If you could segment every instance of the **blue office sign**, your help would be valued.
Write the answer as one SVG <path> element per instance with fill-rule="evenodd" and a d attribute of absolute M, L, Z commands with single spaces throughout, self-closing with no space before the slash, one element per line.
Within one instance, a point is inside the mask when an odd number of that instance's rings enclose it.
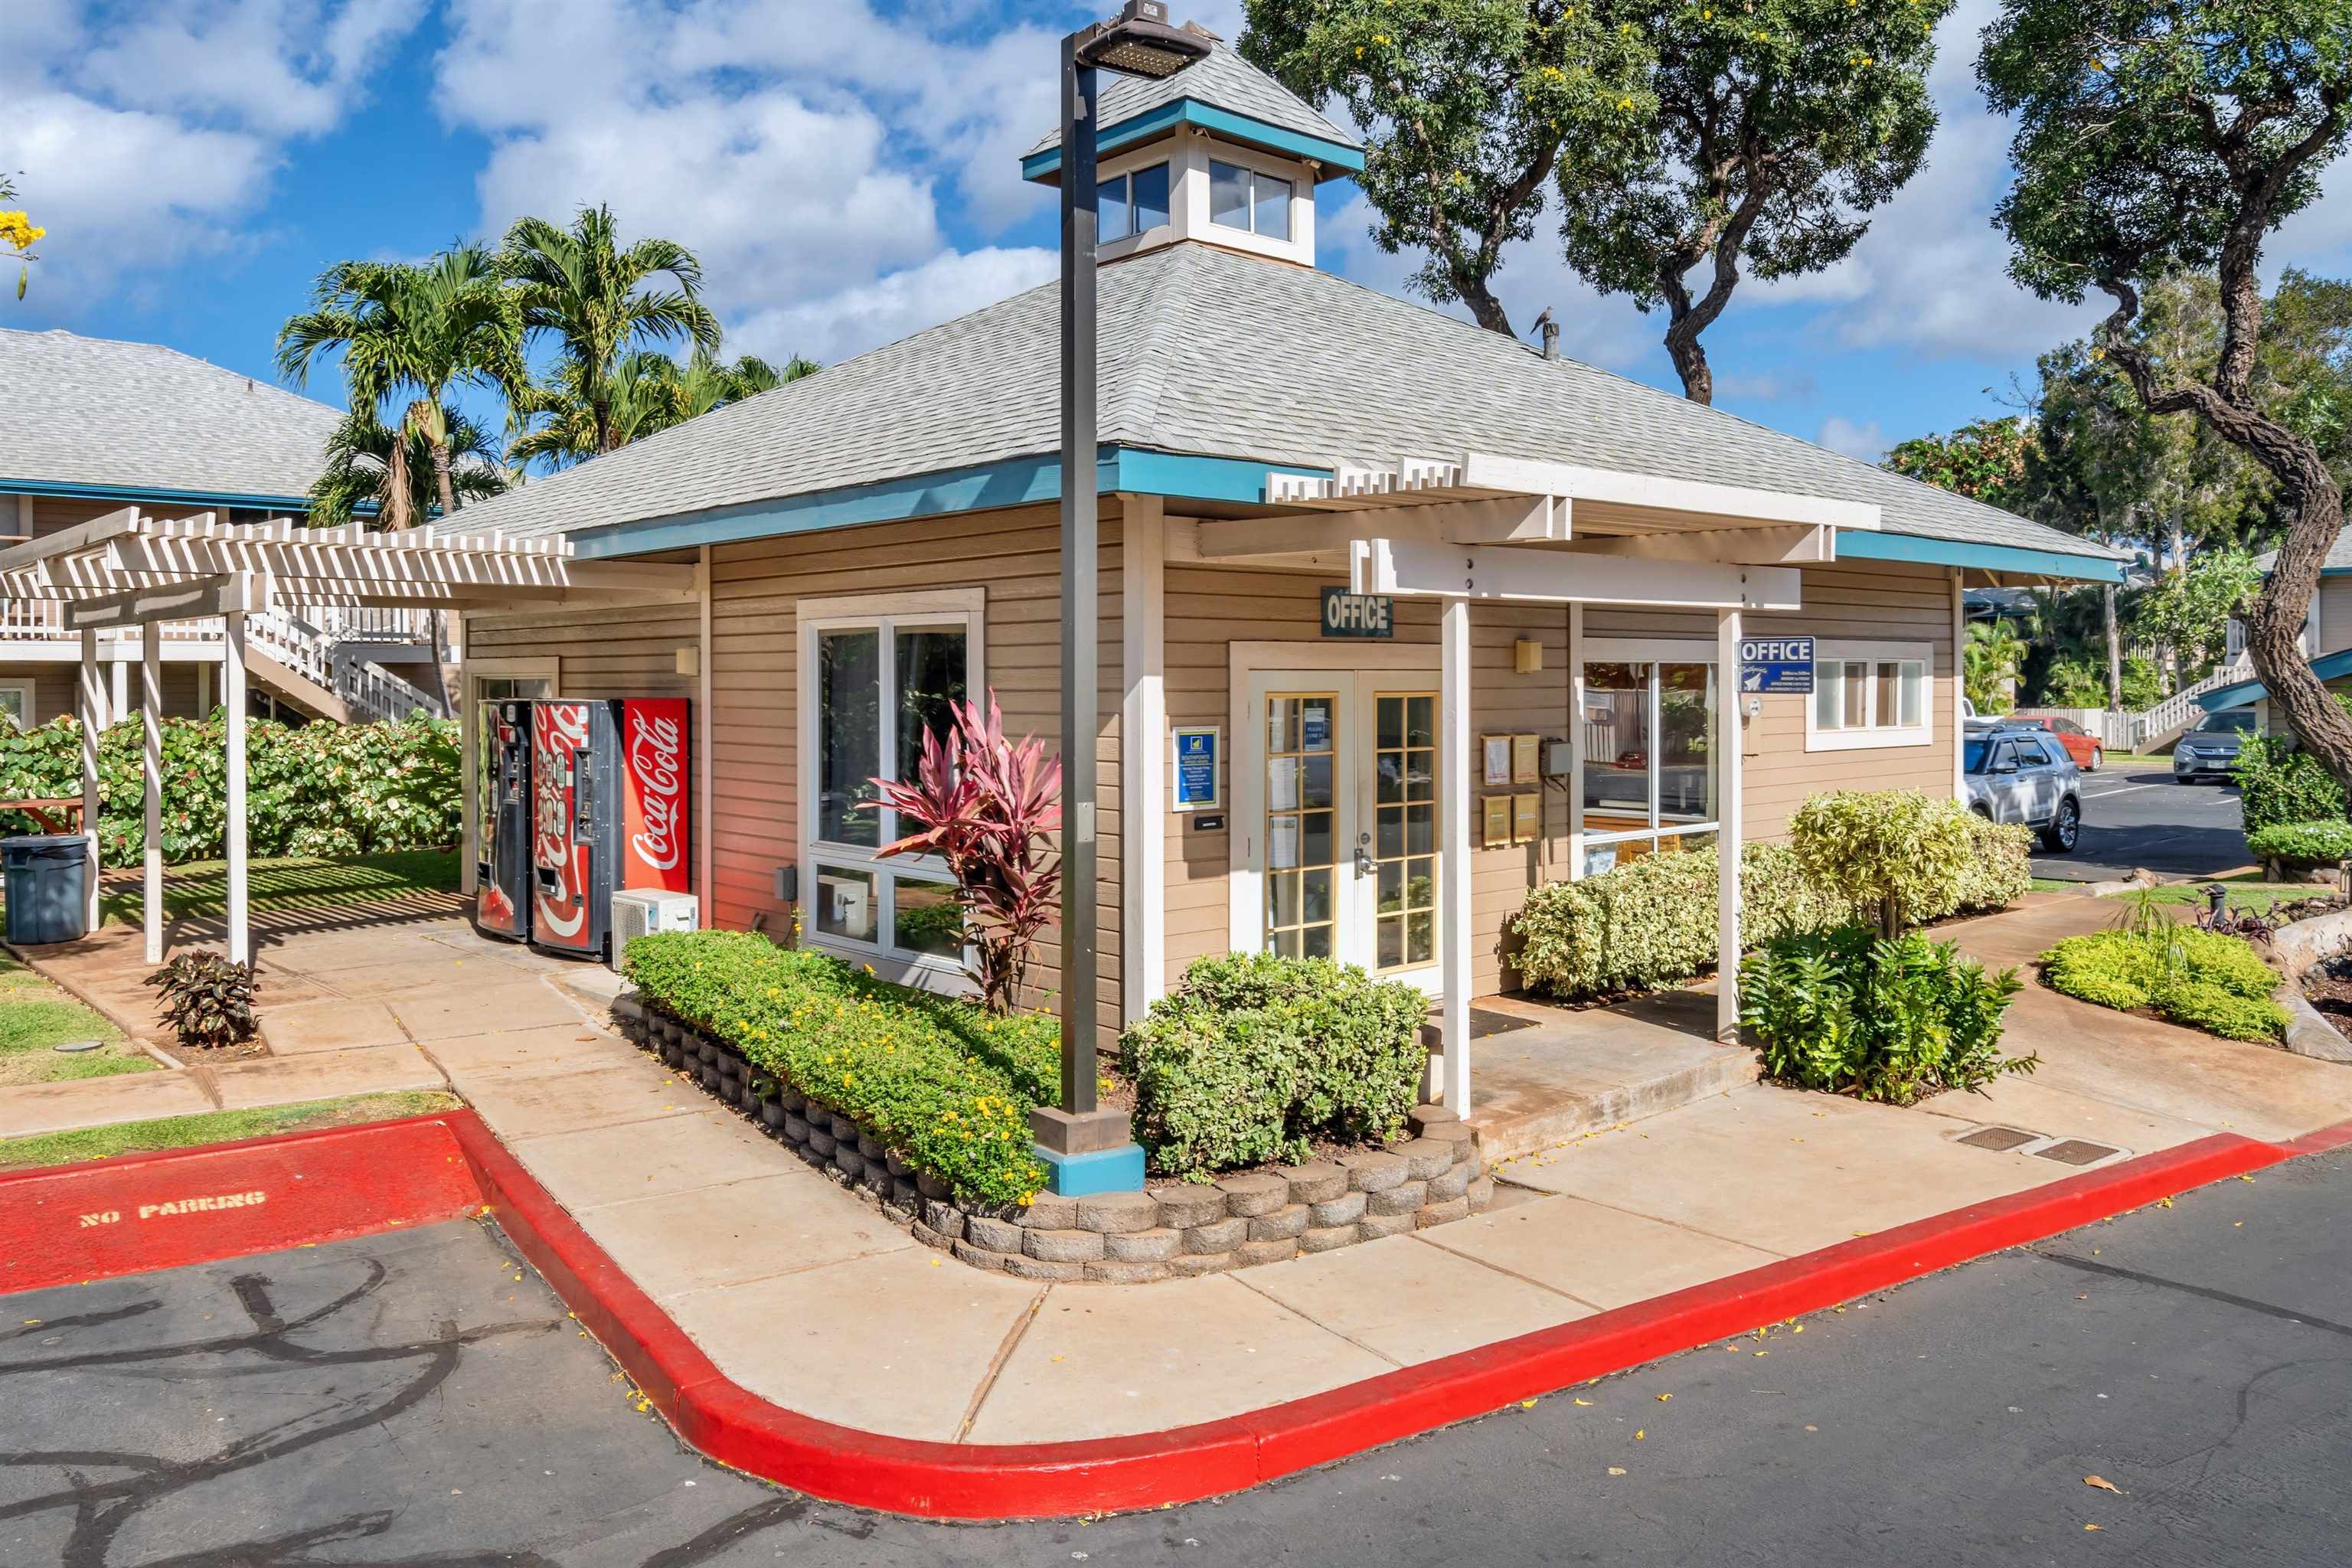
<path fill-rule="evenodd" d="M 1393 599 L 1390 595 L 1356 594 L 1336 586 L 1324 586 L 1321 591 L 1321 635 L 1326 637 L 1363 638 L 1393 638 Z"/>
<path fill-rule="evenodd" d="M 1174 727 L 1172 806 L 1178 812 L 1214 811 L 1222 804 L 1219 760 L 1221 727 L 1213 725 Z"/>
<path fill-rule="evenodd" d="M 1746 638 L 1740 644 L 1740 691 L 1747 693 L 1810 695 L 1813 690 L 1814 639 L 1811 637 Z"/>

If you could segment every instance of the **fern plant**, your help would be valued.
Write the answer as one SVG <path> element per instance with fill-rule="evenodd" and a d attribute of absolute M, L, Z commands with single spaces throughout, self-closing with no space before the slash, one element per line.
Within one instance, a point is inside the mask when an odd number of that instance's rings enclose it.
<path fill-rule="evenodd" d="M 241 1044 L 253 1037 L 257 1026 L 251 1007 L 257 982 L 251 963 L 235 963 L 215 952 L 192 952 L 180 955 L 149 976 L 145 983 L 159 989 L 163 1022 L 173 1029 L 180 1044 L 190 1048 L 219 1048 Z"/>

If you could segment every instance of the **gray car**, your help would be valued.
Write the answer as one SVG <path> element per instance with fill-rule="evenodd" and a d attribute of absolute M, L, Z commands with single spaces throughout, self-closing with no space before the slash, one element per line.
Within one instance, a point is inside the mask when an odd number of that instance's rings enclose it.
<path fill-rule="evenodd" d="M 2189 783 L 2201 778 L 2230 779 L 2245 738 L 2256 731 L 2256 714 L 2248 707 L 2208 713 L 2179 737 L 2173 754 L 2173 776 L 2177 783 Z"/>
<path fill-rule="evenodd" d="M 2046 850 L 2071 853 L 2078 839 L 2081 822 L 2080 773 L 2054 736 L 2036 728 L 1998 726 L 1965 736 L 1963 749 L 1963 779 L 1967 803 L 1973 811 L 1996 822 L 2020 824 L 2036 829 Z"/>

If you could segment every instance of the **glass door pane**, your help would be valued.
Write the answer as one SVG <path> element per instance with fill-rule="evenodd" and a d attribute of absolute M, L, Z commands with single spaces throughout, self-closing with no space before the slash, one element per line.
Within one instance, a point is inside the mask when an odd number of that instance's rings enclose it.
<path fill-rule="evenodd" d="M 1265 950 L 1292 956 L 1333 956 L 1336 949 L 1339 838 L 1335 779 L 1339 703 L 1335 693 L 1272 693 L 1265 700 Z"/>
<path fill-rule="evenodd" d="M 1378 693 L 1374 699 L 1373 859 L 1376 879 L 1374 963 L 1381 971 L 1424 967 L 1436 962 L 1435 781 L 1438 774 L 1434 692 Z"/>
<path fill-rule="evenodd" d="M 1715 723 L 1717 708 L 1712 664 L 1668 663 L 1659 665 L 1659 739 L 1658 816 L 1662 826 L 1715 820 L 1718 759 L 1715 741 Z M 1694 847 L 1667 841 L 1663 847 Z"/>
<path fill-rule="evenodd" d="M 1584 775 L 1582 783 L 1586 831 L 1604 833 L 1648 827 L 1650 821 L 1649 776 L 1649 690 L 1652 665 L 1595 662 L 1584 667 Z"/>

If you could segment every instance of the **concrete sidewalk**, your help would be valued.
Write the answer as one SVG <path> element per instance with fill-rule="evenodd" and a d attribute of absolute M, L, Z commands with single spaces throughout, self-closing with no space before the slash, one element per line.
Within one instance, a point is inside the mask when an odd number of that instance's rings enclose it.
<path fill-rule="evenodd" d="M 2009 1044 L 2044 1054 L 2042 1075 L 1902 1110 L 1744 1081 L 1685 1108 L 1598 1131 L 1502 1164 L 1494 1207 L 1468 1221 L 1229 1274 L 1134 1287 L 1032 1284 L 971 1269 L 928 1249 L 601 1025 L 588 1022 L 612 977 L 478 938 L 457 920 L 360 933 L 322 933 L 271 955 L 293 999 L 265 1012 L 264 1031 L 287 1062 L 412 1052 L 460 1091 L 518 1159 L 732 1379 L 786 1409 L 881 1434 L 985 1445 L 1144 1433 L 1259 1409 L 2076 1174 L 2080 1166 L 2039 1152 L 2069 1139 L 2097 1142 L 2111 1162 L 2225 1131 L 2282 1138 L 2352 1118 L 2352 1070 L 2106 1014 L 2036 989 L 2019 997 Z M 2024 952 L 2105 911 L 2057 900 L 1953 930 L 1987 957 Z M 2036 1135 L 2015 1149 L 1958 1141 L 1990 1123 Z"/>

